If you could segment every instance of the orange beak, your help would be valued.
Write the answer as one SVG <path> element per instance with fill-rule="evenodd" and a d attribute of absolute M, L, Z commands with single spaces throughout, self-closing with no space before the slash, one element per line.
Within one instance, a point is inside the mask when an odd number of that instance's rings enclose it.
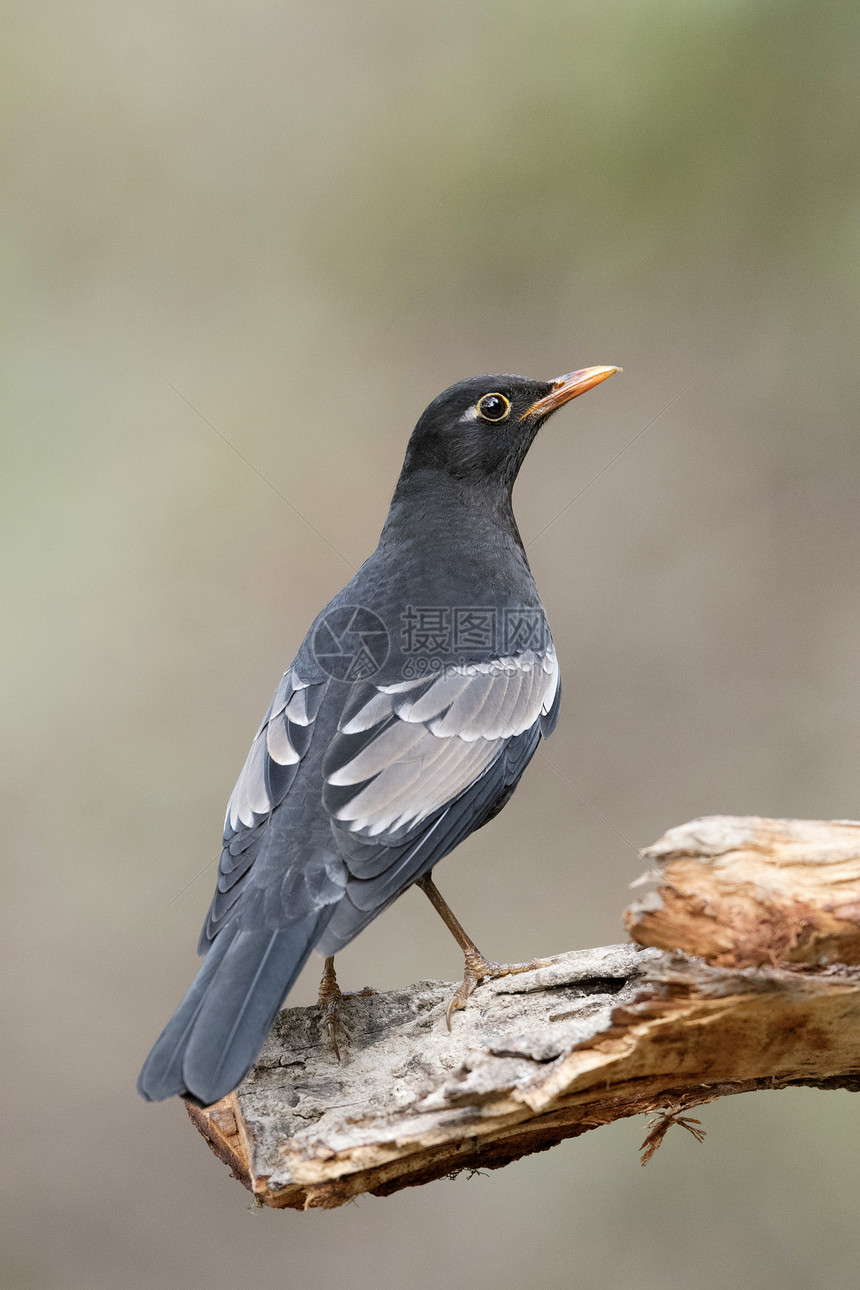
<path fill-rule="evenodd" d="M 623 369 L 613 366 L 601 366 L 588 368 L 572 372 L 555 379 L 552 383 L 553 387 L 549 394 L 538 400 L 523 413 L 519 420 L 535 415 L 544 417 L 579 395 L 591 389 Z"/>

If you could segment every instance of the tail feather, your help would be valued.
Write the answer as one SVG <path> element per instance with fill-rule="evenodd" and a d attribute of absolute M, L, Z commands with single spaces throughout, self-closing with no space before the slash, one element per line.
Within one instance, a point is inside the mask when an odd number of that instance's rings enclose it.
<path fill-rule="evenodd" d="M 253 1063 L 285 997 L 295 981 L 333 911 L 332 905 L 279 929 L 241 930 L 227 926 L 215 939 L 191 988 L 150 1052 L 138 1079 L 138 1091 L 147 1100 L 159 1100 L 178 1094 L 207 1106 L 225 1096 L 238 1085 Z"/>
<path fill-rule="evenodd" d="M 185 997 L 153 1046 L 138 1077 L 137 1088 L 143 1098 L 154 1101 L 186 1092 L 182 1069 L 183 1056 L 190 1032 L 197 1018 L 212 980 L 235 936 L 238 929 L 227 928 L 213 944 Z"/>

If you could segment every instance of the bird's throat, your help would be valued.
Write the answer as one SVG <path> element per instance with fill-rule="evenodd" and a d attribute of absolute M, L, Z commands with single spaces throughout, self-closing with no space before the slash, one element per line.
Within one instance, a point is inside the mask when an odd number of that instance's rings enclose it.
<path fill-rule="evenodd" d="M 524 553 L 524 548 L 513 512 L 511 488 L 505 480 L 496 477 L 467 482 L 453 477 L 445 471 L 429 468 L 402 474 L 396 488 L 382 534 L 382 542 L 389 543 L 415 539 L 419 530 L 424 541 L 447 547 L 454 543 L 465 550 L 488 543 L 494 548 L 511 543 Z"/>

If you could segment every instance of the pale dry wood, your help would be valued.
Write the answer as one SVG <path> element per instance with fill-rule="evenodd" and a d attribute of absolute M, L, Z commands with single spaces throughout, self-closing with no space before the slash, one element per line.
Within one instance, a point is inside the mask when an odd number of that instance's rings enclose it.
<path fill-rule="evenodd" d="M 860 824 L 712 817 L 673 830 L 645 854 L 667 872 L 657 893 L 635 904 L 626 917 L 635 939 L 656 944 L 611 946 L 556 956 L 542 969 L 480 985 L 448 1034 L 443 1015 L 453 984 L 429 981 L 386 994 L 346 997 L 342 1006 L 342 1064 L 337 1063 L 321 1032 L 321 1008 L 282 1009 L 253 1071 L 234 1094 L 212 1107 L 187 1109 L 213 1149 L 262 1203 L 276 1207 L 335 1207 L 365 1192 L 381 1195 L 467 1169 L 494 1168 L 621 1117 L 664 1111 L 667 1120 L 649 1126 L 646 1156 L 659 1144 L 668 1123 L 698 1125 L 684 1111 L 730 1093 L 803 1084 L 832 1088 L 860 1089 Z"/>
<path fill-rule="evenodd" d="M 831 963 L 860 964 L 860 823 L 853 821 L 816 821 L 717 816 L 700 819 L 672 829 L 641 854 L 656 865 L 662 878 L 659 890 L 636 902 L 627 912 L 624 924 L 638 944 L 684 950 L 718 966 L 746 967 L 764 963 L 821 966 Z"/>

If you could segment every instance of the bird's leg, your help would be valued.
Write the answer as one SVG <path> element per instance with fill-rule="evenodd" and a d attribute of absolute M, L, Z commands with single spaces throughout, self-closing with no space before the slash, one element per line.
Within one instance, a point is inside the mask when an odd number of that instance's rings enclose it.
<path fill-rule="evenodd" d="M 339 1006 L 342 998 L 363 997 L 378 993 L 372 987 L 365 987 L 359 991 L 343 993 L 339 987 L 334 966 L 334 956 L 327 956 L 324 961 L 324 967 L 318 994 L 318 1004 L 323 1009 L 322 1018 L 325 1025 L 330 1045 L 338 1062 L 341 1060 L 337 1037 L 339 1025 Z"/>
<path fill-rule="evenodd" d="M 465 964 L 464 978 L 449 1002 L 446 1014 L 447 1027 L 451 1030 L 451 1018 L 454 1011 L 465 1008 L 467 999 L 482 980 L 525 972 L 549 965 L 550 959 L 535 959 L 528 962 L 501 964 L 487 960 L 467 934 L 432 880 L 432 876 L 428 873 L 416 883 L 428 898 L 451 932 L 464 954 Z"/>
<path fill-rule="evenodd" d="M 337 1029 L 338 1009 L 342 993 L 338 984 L 334 964 L 334 956 L 327 956 L 324 962 L 324 967 L 319 989 L 318 1002 L 323 1011 L 322 1017 L 328 1036 L 329 1043 L 338 1062 L 340 1062 L 340 1054 L 337 1039 Z"/>

